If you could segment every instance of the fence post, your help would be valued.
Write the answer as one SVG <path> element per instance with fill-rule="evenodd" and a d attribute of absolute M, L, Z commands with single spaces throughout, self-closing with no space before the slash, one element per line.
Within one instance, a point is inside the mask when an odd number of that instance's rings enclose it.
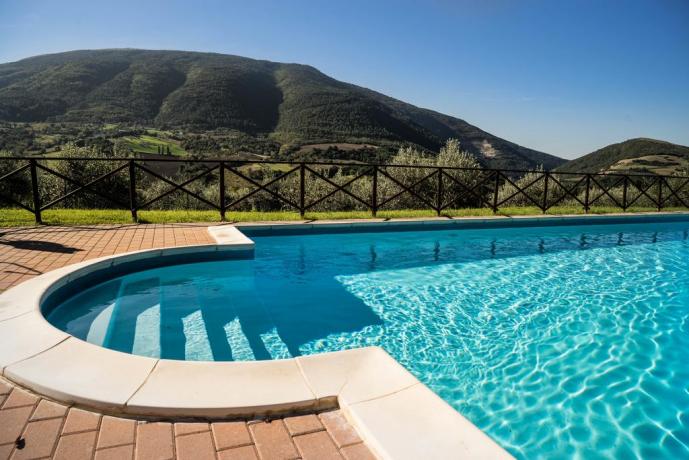
<path fill-rule="evenodd" d="M 372 183 L 372 198 L 371 207 L 372 217 L 376 217 L 377 213 L 377 204 L 378 200 L 377 196 L 378 178 L 378 165 L 374 165 Z"/>
<path fill-rule="evenodd" d="M 138 222 L 137 212 L 136 195 L 136 177 L 135 164 L 133 160 L 129 160 L 129 184 L 130 204 L 130 208 L 133 222 Z"/>
<path fill-rule="evenodd" d="M 495 214 L 498 210 L 497 205 L 498 201 L 499 183 L 500 172 L 496 170 L 495 173 L 494 189 L 493 204 L 492 208 L 494 213 Z"/>
<path fill-rule="evenodd" d="M 40 204 L 40 197 L 38 185 L 37 168 L 37 163 L 36 159 L 30 159 L 30 170 L 32 186 L 33 207 L 34 209 L 35 221 L 38 225 L 42 223 Z"/>
<path fill-rule="evenodd" d="M 443 170 L 440 166 L 437 170 L 438 180 L 437 188 L 436 207 L 436 212 L 438 216 L 440 216 L 442 208 L 443 183 L 442 179 L 443 175 Z"/>
<path fill-rule="evenodd" d="M 627 208 L 627 202 L 628 182 L 628 176 L 624 175 L 623 188 L 623 204 L 622 209 L 623 207 L 623 212 L 626 212 Z"/>
<path fill-rule="evenodd" d="M 549 176 L 549 172 L 545 171 L 547 172 L 544 172 L 544 193 L 542 207 L 542 213 L 545 214 L 548 208 L 547 205 L 548 188 Z"/>
<path fill-rule="evenodd" d="M 221 160 L 220 164 L 220 168 L 218 171 L 218 194 L 220 197 L 220 222 L 225 222 L 225 164 Z"/>
<path fill-rule="evenodd" d="M 220 206 L 220 217 L 221 221 L 225 221 L 226 204 L 225 185 L 225 171 L 224 162 L 220 162 L 219 169 L 219 184 Z"/>
<path fill-rule="evenodd" d="M 299 210 L 301 218 L 304 218 L 305 212 L 305 163 L 301 161 L 300 168 L 300 206 Z"/>
<path fill-rule="evenodd" d="M 657 212 L 661 211 L 662 207 L 663 200 L 662 191 L 662 185 L 665 180 L 664 176 L 659 178 L 658 189 L 658 199 Z"/>
<path fill-rule="evenodd" d="M 586 174 L 586 186 L 584 204 L 584 209 L 586 214 L 588 214 L 590 209 L 589 205 L 590 187 L 591 178 L 590 174 Z"/>

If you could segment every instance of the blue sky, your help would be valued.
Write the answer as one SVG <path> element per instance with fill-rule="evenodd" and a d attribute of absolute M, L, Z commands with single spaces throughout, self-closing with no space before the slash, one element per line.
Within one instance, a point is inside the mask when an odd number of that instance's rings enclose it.
<path fill-rule="evenodd" d="M 689 145 L 689 0 L 583 0 L 577 1 L 537 0 L 319 1 L 188 1 L 0 0 L 0 63 L 34 55 L 75 49 L 121 47 L 211 51 L 279 61 L 309 64 L 338 79 L 364 86 L 420 106 L 457 116 L 488 131 L 523 145 L 570 159 L 610 143 L 633 137 L 651 137 Z"/>

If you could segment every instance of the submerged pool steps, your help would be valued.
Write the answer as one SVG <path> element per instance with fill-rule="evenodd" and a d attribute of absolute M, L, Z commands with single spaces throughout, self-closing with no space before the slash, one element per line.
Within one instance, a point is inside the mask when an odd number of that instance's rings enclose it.
<path fill-rule="evenodd" d="M 162 283 L 158 277 L 130 281 L 123 280 L 116 299 L 96 315 L 89 328 L 85 338 L 88 342 L 118 351 L 154 358 L 202 361 L 246 361 L 291 358 L 291 353 L 275 327 L 265 327 L 261 318 L 267 316 L 266 311 L 247 315 L 241 304 L 251 305 L 253 309 L 262 304 L 254 289 L 247 288 L 226 292 L 227 287 L 191 284 L 185 284 L 182 290 L 178 286 Z M 227 304 L 218 309 L 218 303 Z"/>

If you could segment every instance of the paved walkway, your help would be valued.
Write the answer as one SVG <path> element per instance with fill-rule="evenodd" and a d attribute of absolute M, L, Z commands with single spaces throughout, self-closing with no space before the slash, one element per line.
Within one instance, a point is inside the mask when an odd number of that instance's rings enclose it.
<path fill-rule="evenodd" d="M 113 417 L 59 404 L 30 393 L 0 378 L 0 460 L 54 458 L 74 460 L 85 459 L 299 459 L 373 459 L 372 455 L 354 429 L 339 410 L 271 420 L 232 421 L 208 423 L 178 423 L 174 421 L 154 422 Z M 106 255 L 142 249 L 214 242 L 203 224 L 171 224 L 167 225 L 139 225 L 15 228 L 0 229 L 0 290 L 4 290 L 34 276 L 73 263 Z"/>

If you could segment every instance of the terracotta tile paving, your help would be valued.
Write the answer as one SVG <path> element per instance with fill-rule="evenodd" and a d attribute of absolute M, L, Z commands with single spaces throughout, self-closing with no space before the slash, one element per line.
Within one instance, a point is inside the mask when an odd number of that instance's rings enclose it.
<path fill-rule="evenodd" d="M 75 408 L 71 408 L 66 418 L 65 425 L 63 429 L 63 434 L 70 434 L 96 430 L 100 427 L 101 416 L 98 414 Z"/>
<path fill-rule="evenodd" d="M 135 443 L 136 423 L 134 420 L 125 419 L 107 416 L 104 416 L 101 423 L 97 445 L 97 449 L 101 449 Z"/>
<path fill-rule="evenodd" d="M 137 425 L 137 438 L 138 440 L 136 452 L 136 459 L 159 460 L 166 460 L 174 458 L 173 437 L 172 423 L 142 423 Z"/>
<path fill-rule="evenodd" d="M 65 460 L 122 459 L 140 460 L 203 459 L 248 459 L 271 460 L 285 459 L 324 460 L 329 459 L 366 460 L 375 458 L 338 409 L 304 416 L 295 416 L 266 420 L 211 422 L 157 422 L 114 417 L 67 406 L 38 397 L 31 399 L 24 397 L 26 392 L 0 377 L 0 391 L 9 391 L 9 395 L 19 393 L 25 405 L 14 407 L 0 406 L 0 460 L 52 458 Z M 349 444 L 341 445 L 342 439 L 346 439 Z"/>
<path fill-rule="evenodd" d="M 136 250 L 196 244 L 214 243 L 207 231 L 207 224 L 162 224 L 132 225 L 109 225 L 62 227 L 55 226 L 8 228 L 0 228 L 0 291 L 5 290 L 18 283 L 56 268 L 98 257 Z"/>
<path fill-rule="evenodd" d="M 246 423 L 242 422 L 222 422 L 220 423 L 213 423 L 211 427 L 216 448 L 220 450 L 237 447 L 251 445 L 253 442 L 248 430 Z"/>
<path fill-rule="evenodd" d="M 269 423 L 249 423 L 249 428 L 255 443 L 256 448 L 260 457 L 265 458 L 283 459 L 286 460 L 299 458 L 296 448 L 289 434 L 286 429 L 282 420 L 275 420 Z"/>
<path fill-rule="evenodd" d="M 221 460 L 259 460 L 255 448 L 252 446 L 243 446 L 245 447 L 240 447 L 226 450 L 218 452 L 218 458 Z"/>
<path fill-rule="evenodd" d="M 359 443 L 342 448 L 340 452 L 346 460 L 375 460 L 375 457 L 373 455 L 363 443 Z"/>
<path fill-rule="evenodd" d="M 285 423 L 288 430 L 291 435 L 294 436 L 310 433 L 322 430 L 323 425 L 322 425 L 316 414 L 309 414 L 300 416 L 292 417 L 285 419 Z"/>
<path fill-rule="evenodd" d="M 319 417 L 325 427 L 339 448 L 342 448 L 351 445 L 361 443 L 362 441 L 355 429 L 348 423 L 344 415 L 339 411 L 331 411 L 320 414 Z"/>
<path fill-rule="evenodd" d="M 88 432 L 66 435 L 63 433 L 59 440 L 54 456 L 55 460 L 90 460 L 95 450 L 95 445 L 97 437 L 97 431 L 90 431 Z"/>
<path fill-rule="evenodd" d="M 342 458 L 337 448 L 328 433 L 324 431 L 320 431 L 312 433 L 306 434 L 294 437 L 293 440 L 301 456 L 305 460 L 319 460 L 340 459 Z"/>
<path fill-rule="evenodd" d="M 366 460 L 375 458 L 339 410 L 301 416 L 288 417 L 266 421 L 261 420 L 196 423 L 152 422 L 114 417 L 56 403 L 27 392 L 0 377 L 0 460 L 51 458 L 68 460 L 135 459 L 148 460 L 187 459 L 257 459 L 261 460 L 286 459 L 327 459 Z M 0 229 L 0 291 L 40 274 L 66 265 L 101 256 L 142 249 L 206 243 L 213 243 L 204 225 L 190 224 L 170 224 L 166 225 L 128 225 Z"/>

